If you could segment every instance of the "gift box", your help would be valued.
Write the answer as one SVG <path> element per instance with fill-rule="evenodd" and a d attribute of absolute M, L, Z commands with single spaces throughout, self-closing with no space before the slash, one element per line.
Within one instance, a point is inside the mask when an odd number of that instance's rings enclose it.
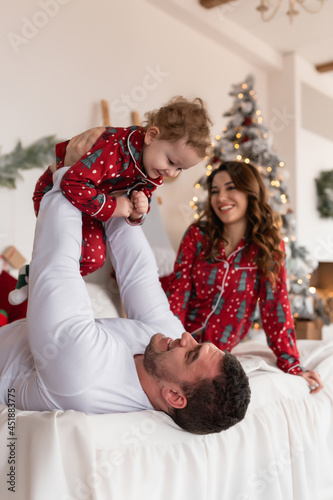
<path fill-rule="evenodd" d="M 324 324 L 321 318 L 318 318 L 314 320 L 300 320 L 302 319 L 295 320 L 295 324 L 296 334 L 297 339 L 301 339 L 322 340 L 322 328 Z"/>
<path fill-rule="evenodd" d="M 2 255 L 11 266 L 16 269 L 20 269 L 20 267 L 26 263 L 26 260 L 17 249 L 13 246 L 8 246 Z"/>

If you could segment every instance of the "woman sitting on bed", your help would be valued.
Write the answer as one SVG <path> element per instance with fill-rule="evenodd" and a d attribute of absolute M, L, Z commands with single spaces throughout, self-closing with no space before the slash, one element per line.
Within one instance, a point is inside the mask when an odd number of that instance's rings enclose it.
<path fill-rule="evenodd" d="M 241 162 L 231 161 L 221 164 L 208 178 L 208 200 L 206 208 L 199 220 L 188 228 L 180 245 L 172 276 L 167 287 L 167 294 L 171 308 L 191 334 L 200 342 L 210 341 L 222 350 L 230 350 L 246 336 L 253 322 L 257 302 L 259 302 L 263 328 L 266 334 L 268 344 L 276 356 L 278 367 L 285 372 L 301 376 L 307 380 L 313 393 L 319 391 L 323 386 L 320 375 L 301 366 L 297 349 L 295 331 L 287 290 L 284 245 L 279 231 L 280 218 L 268 204 L 268 191 L 255 166 Z"/>

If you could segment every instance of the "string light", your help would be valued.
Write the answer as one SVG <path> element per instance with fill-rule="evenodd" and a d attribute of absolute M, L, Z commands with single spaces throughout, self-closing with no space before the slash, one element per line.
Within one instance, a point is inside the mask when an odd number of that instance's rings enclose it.
<path fill-rule="evenodd" d="M 242 160 L 242 155 L 237 155 L 236 159 L 239 161 Z"/>
<path fill-rule="evenodd" d="M 220 135 L 216 135 L 215 139 L 218 141 L 222 138 L 221 137 Z"/>
<path fill-rule="evenodd" d="M 245 158 L 244 162 L 247 164 L 250 163 L 250 159 L 249 158 Z"/>
<path fill-rule="evenodd" d="M 280 161 L 279 163 L 279 167 L 281 167 L 281 168 L 285 166 L 283 165 L 285 165 L 283 161 Z"/>
<path fill-rule="evenodd" d="M 267 167 L 267 172 L 271 172 L 272 171 L 272 167 Z"/>
<path fill-rule="evenodd" d="M 309 291 L 311 294 L 315 294 L 316 292 L 316 288 L 314 287 L 309 287 Z"/>
<path fill-rule="evenodd" d="M 248 88 L 248 86 L 245 82 L 244 84 L 243 82 L 242 87 L 244 90 Z"/>
<path fill-rule="evenodd" d="M 245 96 L 241 93 L 239 93 L 238 96 L 239 99 L 241 99 Z"/>
<path fill-rule="evenodd" d="M 241 138 L 242 134 L 238 132 L 236 135 L 236 138 L 239 138 L 237 139 Z"/>
<path fill-rule="evenodd" d="M 234 148 L 236 149 L 240 149 L 238 148 L 240 147 L 238 143 L 236 143 L 235 145 L 234 143 Z"/>
<path fill-rule="evenodd" d="M 200 183 L 196 183 L 195 186 L 196 189 L 198 189 L 202 186 L 201 185 Z"/>
<path fill-rule="evenodd" d="M 285 240 L 283 241 L 287 243 L 289 240 L 289 238 L 287 236 L 283 238 Z"/>

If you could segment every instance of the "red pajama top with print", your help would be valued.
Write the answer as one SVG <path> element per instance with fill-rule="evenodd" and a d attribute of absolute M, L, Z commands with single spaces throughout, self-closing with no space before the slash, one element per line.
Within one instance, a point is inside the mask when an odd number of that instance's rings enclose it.
<path fill-rule="evenodd" d="M 105 261 L 106 255 L 106 243 L 103 223 L 95 218 L 90 217 L 86 214 L 82 214 L 82 241 L 80 263 L 80 272 L 82 276 L 85 276 L 92 273 L 102 267 Z M 45 194 L 53 188 L 53 174 L 49 166 L 37 181 L 33 195 L 34 208 L 36 216 L 39 214 L 40 204 Z"/>
<path fill-rule="evenodd" d="M 62 191 L 68 200 L 82 212 L 103 222 L 111 218 L 116 207 L 116 198 L 113 194 L 120 191 L 130 191 L 134 190 L 143 191 L 149 201 L 153 191 L 159 186 L 163 184 L 163 176 L 153 179 L 148 177 L 140 163 L 140 159 L 145 133 L 143 128 L 133 126 L 126 128 L 119 128 L 107 127 L 105 131 L 90 150 L 75 163 L 64 175 L 61 184 Z M 57 168 L 64 166 L 63 162 L 65 157 L 68 141 L 56 145 Z"/>
<path fill-rule="evenodd" d="M 103 222 L 111 217 L 116 207 L 116 198 L 111 194 L 117 191 L 142 190 L 150 201 L 151 193 L 164 182 L 162 177 L 153 180 L 149 178 L 141 168 L 139 163 L 144 137 L 144 130 L 140 127 L 116 128 L 108 127 L 89 152 L 82 157 L 65 173 L 61 186 L 65 195 L 77 208 L 83 212 L 82 221 L 82 246 L 80 262 L 80 272 L 84 276 L 93 272 L 103 266 L 106 255 L 106 248 Z M 41 201 L 43 197 L 53 186 L 53 177 L 49 167 L 37 181 L 33 197 L 35 213 L 38 214 Z M 63 167 L 68 141 L 56 145 L 57 168 Z M 131 225 L 137 225 L 143 222 L 143 217 L 134 223 L 126 219 Z"/>
<path fill-rule="evenodd" d="M 186 330 L 200 341 L 210 341 L 221 349 L 230 351 L 246 336 L 253 322 L 258 301 L 261 314 L 262 326 L 266 334 L 268 344 L 276 356 L 278 367 L 282 370 L 296 375 L 305 371 L 300 365 L 294 326 L 286 284 L 286 270 L 283 262 L 274 291 L 268 280 L 260 276 L 255 260 L 258 248 L 254 243 L 245 245 L 244 238 L 227 258 L 221 242 L 220 256 L 217 260 L 208 261 L 203 258 L 203 250 L 205 236 L 202 228 L 191 225 L 185 233 L 178 251 L 173 273 L 168 285 L 167 294 L 171 309 L 182 322 Z"/>

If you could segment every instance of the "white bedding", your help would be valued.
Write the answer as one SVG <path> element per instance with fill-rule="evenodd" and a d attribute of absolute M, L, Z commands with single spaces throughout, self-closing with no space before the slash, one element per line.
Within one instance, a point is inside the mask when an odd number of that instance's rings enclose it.
<path fill-rule="evenodd" d="M 302 378 L 284 374 L 275 367 L 275 359 L 268 347 L 261 343 L 249 341 L 238 346 L 233 352 L 239 356 L 250 377 L 252 398 L 245 420 L 232 428 L 219 434 L 204 436 L 195 436 L 182 431 L 164 414 L 151 411 L 113 415 L 92 415 L 71 411 L 36 412 L 16 411 L 16 442 L 9 437 L 7 408 L 0 405 L 0 483 L 1 499 L 36 500 L 261 500 L 333 500 L 333 341 L 298 341 L 302 363 L 320 372 L 325 384 L 324 391 L 310 396 L 307 384 Z M 6 483 L 10 469 L 8 462 L 10 450 L 7 443 L 12 443 L 15 462 L 15 494 L 7 489 L 11 485 Z"/>

